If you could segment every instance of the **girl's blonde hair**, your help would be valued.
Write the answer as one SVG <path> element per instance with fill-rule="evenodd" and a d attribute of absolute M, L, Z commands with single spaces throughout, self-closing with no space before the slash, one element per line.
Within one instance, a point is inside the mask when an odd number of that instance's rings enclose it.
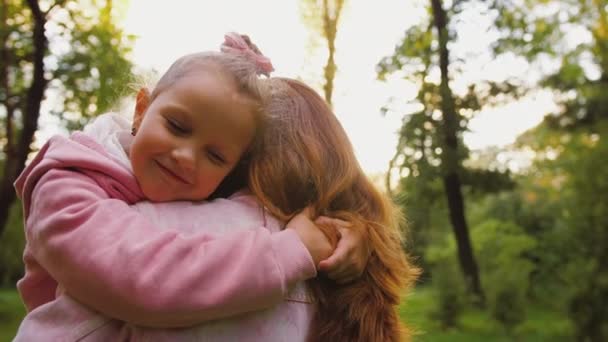
<path fill-rule="evenodd" d="M 258 101 L 262 101 L 262 93 L 258 67 L 254 60 L 243 54 L 209 51 L 205 51 L 182 56 L 173 63 L 158 81 L 151 94 L 151 100 L 152 100 L 178 80 L 191 72 L 207 68 L 212 64 L 221 68 L 226 74 L 231 76 L 241 92 L 246 95 Z"/>
<path fill-rule="evenodd" d="M 340 218 L 353 223 L 352 228 L 362 232 L 373 249 L 367 268 L 362 277 L 348 285 L 340 285 L 322 277 L 312 280 L 311 285 L 318 301 L 317 311 L 309 337 L 311 341 L 400 341 L 409 336 L 408 331 L 401 322 L 397 310 L 403 296 L 418 276 L 419 270 L 410 263 L 403 249 L 403 240 L 400 228 L 403 222 L 399 211 L 389 198 L 377 190 L 360 168 L 347 135 L 327 104 L 315 91 L 302 82 L 285 78 L 272 78 L 267 81 L 270 95 L 264 109 L 268 119 L 265 133 L 262 137 L 249 166 L 249 187 L 253 193 L 272 215 L 285 222 L 307 206 L 312 206 L 316 215 L 326 215 Z M 337 241 L 337 233 L 326 228 L 330 240 Z"/>

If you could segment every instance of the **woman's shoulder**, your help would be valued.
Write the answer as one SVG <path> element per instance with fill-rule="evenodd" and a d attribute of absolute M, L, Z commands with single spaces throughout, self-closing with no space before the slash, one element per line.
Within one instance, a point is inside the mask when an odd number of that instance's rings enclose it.
<path fill-rule="evenodd" d="M 246 189 L 241 189 L 228 197 L 227 200 L 239 202 L 251 205 L 259 206 L 259 204 L 255 197 L 251 192 L 250 190 Z"/>
<path fill-rule="evenodd" d="M 270 215 L 268 211 L 257 199 L 248 189 L 242 189 L 231 195 L 226 200 L 236 204 L 248 207 L 251 210 L 255 210 L 257 214 L 262 216 L 263 221 L 263 225 L 272 231 L 278 231 L 283 229 L 284 224 L 281 224 L 274 216 Z"/>

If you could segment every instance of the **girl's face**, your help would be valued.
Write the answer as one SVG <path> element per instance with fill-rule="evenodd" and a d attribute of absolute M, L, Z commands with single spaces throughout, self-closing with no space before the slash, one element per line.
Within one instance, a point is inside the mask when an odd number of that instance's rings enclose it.
<path fill-rule="evenodd" d="M 141 91 L 137 98 L 134 125 L 136 132 L 129 154 L 135 176 L 145 196 L 151 201 L 198 200 L 205 199 L 212 193 L 238 162 L 252 141 L 255 133 L 255 108 L 253 100 L 239 93 L 234 82 L 224 75 L 218 68 L 211 66 L 205 70 L 190 72 L 175 81 L 150 102 L 146 92 Z"/>

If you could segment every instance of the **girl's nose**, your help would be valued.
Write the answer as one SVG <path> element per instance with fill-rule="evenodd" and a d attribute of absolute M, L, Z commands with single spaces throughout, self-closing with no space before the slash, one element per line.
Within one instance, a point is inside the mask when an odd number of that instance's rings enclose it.
<path fill-rule="evenodd" d="M 190 146 L 186 145 L 177 147 L 172 151 L 172 155 L 176 162 L 179 166 L 181 168 L 185 171 L 192 171 L 195 169 L 196 161 L 196 154 L 197 156 L 196 149 Z"/>

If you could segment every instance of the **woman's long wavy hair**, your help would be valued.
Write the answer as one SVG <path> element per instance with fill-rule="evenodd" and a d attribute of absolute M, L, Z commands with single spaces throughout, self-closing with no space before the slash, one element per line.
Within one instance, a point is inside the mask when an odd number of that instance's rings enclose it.
<path fill-rule="evenodd" d="M 379 342 L 408 340 L 410 332 L 401 322 L 396 308 L 419 274 L 419 270 L 410 263 L 403 248 L 402 227 L 402 217 L 389 198 L 377 190 L 361 169 L 345 131 L 325 101 L 311 88 L 299 81 L 283 78 L 271 78 L 266 81 L 271 95 L 266 102 L 265 113 L 268 117 L 265 131 L 258 144 L 249 165 L 249 188 L 273 216 L 285 222 L 307 206 L 311 206 L 316 214 L 336 217 L 352 222 L 352 229 L 359 229 L 366 237 L 373 250 L 364 274 L 356 281 L 342 286 L 321 276 L 310 281 L 318 306 L 309 337 L 310 341 L 352 341 Z M 337 242 L 337 232 L 324 228 L 333 243 Z"/>

